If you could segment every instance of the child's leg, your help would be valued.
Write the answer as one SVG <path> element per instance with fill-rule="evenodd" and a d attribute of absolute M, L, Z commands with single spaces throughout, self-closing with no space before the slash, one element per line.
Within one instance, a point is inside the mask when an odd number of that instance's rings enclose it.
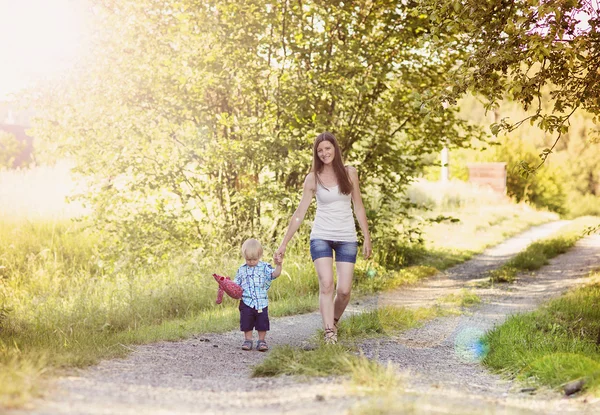
<path fill-rule="evenodd" d="M 258 333 L 259 341 L 264 341 L 267 331 L 270 330 L 270 323 L 268 313 L 268 307 L 264 307 L 260 313 L 257 313 L 256 329 Z"/>
<path fill-rule="evenodd" d="M 239 309 L 240 311 L 240 329 L 244 334 L 245 339 L 242 345 L 242 350 L 248 351 L 252 349 L 252 337 L 254 326 L 254 318 L 252 314 L 251 309 L 241 302 L 240 303 Z"/>
<path fill-rule="evenodd" d="M 245 340 L 249 340 L 252 341 L 253 337 L 253 331 L 244 331 L 244 334 Z M 260 338 L 260 331 L 259 333 L 259 340 Z M 264 333 L 263 335 L 263 340 L 264 338 Z"/>
<path fill-rule="evenodd" d="M 240 331 L 244 332 L 245 340 L 252 340 L 253 331 L 255 324 L 254 310 L 246 305 L 241 301 L 239 306 L 240 316 Z"/>

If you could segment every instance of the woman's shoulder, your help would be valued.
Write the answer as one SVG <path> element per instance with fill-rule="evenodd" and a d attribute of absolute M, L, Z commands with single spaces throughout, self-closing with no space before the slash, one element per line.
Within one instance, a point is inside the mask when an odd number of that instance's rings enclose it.
<path fill-rule="evenodd" d="M 354 166 L 348 165 L 345 166 L 347 172 L 351 175 L 356 175 L 358 174 L 357 170 Z"/>
<path fill-rule="evenodd" d="M 306 176 L 304 182 L 304 187 L 314 191 L 316 188 L 316 182 L 315 173 L 311 171 Z"/>

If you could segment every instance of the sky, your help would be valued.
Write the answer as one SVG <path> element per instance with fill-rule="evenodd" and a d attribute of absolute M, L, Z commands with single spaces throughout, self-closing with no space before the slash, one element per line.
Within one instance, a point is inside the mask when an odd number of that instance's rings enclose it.
<path fill-rule="evenodd" d="M 59 76 L 72 67 L 77 57 L 85 51 L 86 33 L 86 23 L 84 11 L 85 0 L 0 0 L 0 100 L 4 100 L 38 79 L 46 79 Z"/>

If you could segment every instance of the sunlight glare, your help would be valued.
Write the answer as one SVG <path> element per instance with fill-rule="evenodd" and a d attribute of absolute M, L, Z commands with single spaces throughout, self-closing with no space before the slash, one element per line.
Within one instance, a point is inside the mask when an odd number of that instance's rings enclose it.
<path fill-rule="evenodd" d="M 48 79 L 58 76 L 73 66 L 75 60 L 84 50 L 86 38 L 85 0 L 0 0 L 0 101 L 41 79 Z"/>

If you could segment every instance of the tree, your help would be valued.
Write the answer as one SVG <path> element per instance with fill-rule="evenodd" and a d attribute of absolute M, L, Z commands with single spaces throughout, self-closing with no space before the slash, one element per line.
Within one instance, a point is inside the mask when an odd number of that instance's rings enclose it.
<path fill-rule="evenodd" d="M 600 112 L 600 15 L 596 3 L 591 0 L 518 0 L 514 1 L 500 0 L 419 0 L 420 10 L 427 15 L 432 25 L 428 35 L 432 44 L 438 47 L 466 50 L 468 57 L 456 65 L 448 76 L 449 82 L 445 91 L 429 103 L 434 108 L 442 101 L 455 103 L 457 98 L 467 92 L 481 93 L 487 100 L 487 109 L 493 109 L 505 96 L 518 102 L 532 114 L 524 119 L 511 122 L 504 120 L 490 126 L 495 135 L 502 131 L 510 131 L 527 121 L 550 133 L 555 134 L 555 141 L 540 154 L 542 164 L 568 129 L 572 115 L 579 109 L 593 114 L 596 126 Z M 525 169 L 526 173 L 535 171 L 536 167 L 531 165 Z M 594 132 L 597 141 L 597 127 Z"/>
<path fill-rule="evenodd" d="M 17 137 L 13 134 L 0 130 L 0 168 L 11 168 L 16 167 L 15 162 L 20 155 L 22 154 L 26 147 L 26 145 L 17 139 Z"/>
<path fill-rule="evenodd" d="M 295 206 L 304 176 L 310 169 L 311 144 L 316 134 L 327 129 L 337 134 L 348 161 L 359 167 L 373 224 L 383 230 L 387 225 L 376 212 L 397 211 L 403 190 L 421 166 L 420 155 L 440 149 L 443 145 L 462 146 L 481 133 L 455 117 L 454 110 L 429 114 L 422 105 L 424 98 L 435 93 L 447 83 L 445 76 L 461 53 L 453 50 L 425 50 L 424 35 L 429 31 L 427 19 L 414 12 L 415 3 L 403 4 L 391 0 L 342 2 L 288 0 L 274 3 L 257 0 L 203 1 L 103 1 L 96 1 L 96 35 L 93 54 L 74 78 L 33 97 L 42 115 L 35 125 L 36 138 L 59 141 L 62 150 L 77 160 L 77 171 L 91 179 L 92 191 L 86 198 L 94 208 L 96 222 L 116 236 L 113 245 L 120 255 L 143 258 L 145 253 L 164 256 L 178 248 L 227 246 L 253 233 L 276 235 Z"/>

